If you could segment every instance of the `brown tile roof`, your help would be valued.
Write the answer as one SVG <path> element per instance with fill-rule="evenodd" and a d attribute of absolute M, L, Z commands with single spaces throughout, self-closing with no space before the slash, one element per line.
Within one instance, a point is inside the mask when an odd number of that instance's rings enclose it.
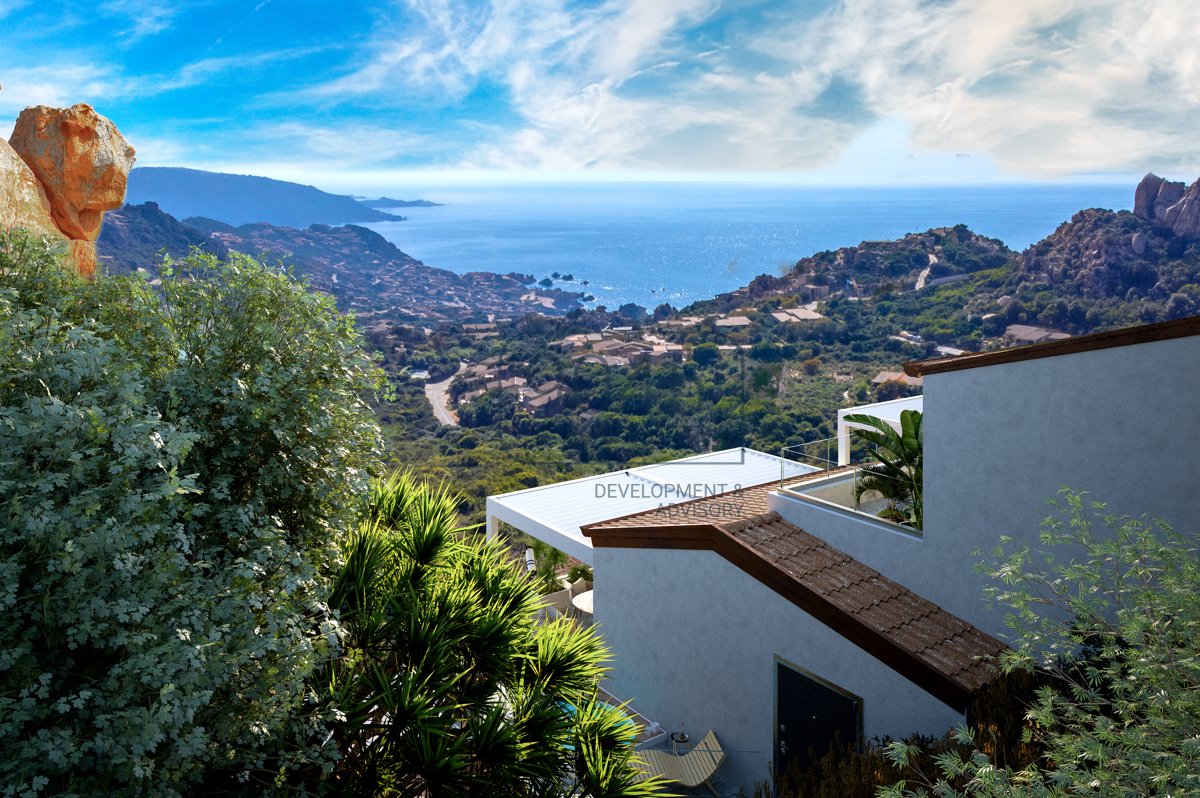
<path fill-rule="evenodd" d="M 994 656 L 1004 649 L 1003 643 L 975 629 L 971 625 L 846 554 L 781 519 L 776 512 L 738 523 L 724 525 L 724 531 L 765 558 L 785 573 L 808 587 L 830 605 L 905 652 L 928 664 L 968 694 L 982 686 L 991 676 L 990 666 L 983 658 Z"/>
<path fill-rule="evenodd" d="M 770 491 L 779 487 L 779 479 L 769 482 L 718 495 L 675 504 L 595 523 L 587 527 L 588 531 L 625 528 L 640 529 L 650 526 L 707 525 L 742 519 L 767 512 L 767 497 Z"/>
<path fill-rule="evenodd" d="M 767 511 L 766 497 L 777 481 L 717 496 L 653 510 L 584 527 L 594 546 L 700 549 L 715 551 L 857 645 L 953 707 L 963 709 L 972 693 L 992 677 L 987 659 L 1004 650 L 1004 644 L 818 538 L 783 520 L 777 513 Z"/>
<path fill-rule="evenodd" d="M 1077 353 L 1200 335 L 1200 315 L 1186 318 L 1097 333 L 1089 335 L 1034 344 L 989 352 L 931 359 L 903 364 L 905 372 L 913 377 L 959 370 Z"/>
<path fill-rule="evenodd" d="M 584 530 L 643 529 L 650 526 L 666 526 L 708 525 L 745 519 L 768 512 L 768 496 L 770 492 L 779 488 L 780 482 L 777 478 L 766 482 L 713 496 L 705 497 L 614 518 L 588 525 Z M 819 471 L 806 475 L 788 478 L 787 485 L 793 485 L 815 479 L 826 478 L 838 473 L 852 472 L 856 467 L 848 466 L 842 468 Z"/>

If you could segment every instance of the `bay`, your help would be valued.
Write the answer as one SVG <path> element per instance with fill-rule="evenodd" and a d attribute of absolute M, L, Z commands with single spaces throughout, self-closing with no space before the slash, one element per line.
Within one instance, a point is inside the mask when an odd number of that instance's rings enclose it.
<path fill-rule="evenodd" d="M 664 302 L 679 307 L 746 284 L 760 273 L 776 274 L 805 256 L 870 240 L 888 240 L 932 228 L 961 224 L 1019 250 L 1045 237 L 1079 210 L 1091 207 L 1130 209 L 1134 189 L 1129 184 L 1013 184 L 976 186 L 883 187 L 821 187 L 765 182 L 619 182 L 490 184 L 405 187 L 388 196 L 417 196 L 445 204 L 439 207 L 398 209 L 408 220 L 367 224 L 407 253 L 429 265 L 461 273 L 472 271 L 517 272 L 541 279 L 556 272 L 576 279 L 555 284 L 564 289 L 592 293 L 595 304 L 614 308 L 629 301 L 651 308 Z"/>

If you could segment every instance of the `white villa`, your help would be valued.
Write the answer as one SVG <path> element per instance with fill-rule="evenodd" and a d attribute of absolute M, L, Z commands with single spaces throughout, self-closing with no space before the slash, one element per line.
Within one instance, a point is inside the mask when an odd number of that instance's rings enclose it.
<path fill-rule="evenodd" d="M 839 411 L 839 466 L 822 471 L 765 453 L 736 449 L 487 498 L 489 534 L 504 521 L 594 566 L 594 619 L 616 656 L 607 691 L 634 702 L 640 714 L 697 739 L 713 729 L 728 757 L 717 779 L 726 794 L 768 778 L 773 767 L 840 732 L 845 739 L 924 732 L 938 736 L 960 721 L 969 697 L 990 678 L 984 658 L 1001 650 L 1004 631 L 1001 615 L 984 607 L 975 551 L 989 550 L 1006 534 L 1037 545 L 1040 523 L 1061 485 L 1084 490 L 1118 514 L 1151 515 L 1184 529 L 1200 509 L 1200 464 L 1195 442 L 1200 436 L 1200 321 L 1199 317 L 998 351 L 905 364 L 906 373 L 924 378 L 924 396 Z M 924 529 L 918 532 L 852 509 L 845 414 L 859 411 L 896 421 L 904 408 L 924 410 Z"/>

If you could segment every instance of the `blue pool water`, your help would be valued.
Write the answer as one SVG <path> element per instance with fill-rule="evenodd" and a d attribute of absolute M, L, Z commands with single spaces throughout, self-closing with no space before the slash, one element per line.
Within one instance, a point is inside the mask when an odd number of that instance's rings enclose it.
<path fill-rule="evenodd" d="M 611 182 L 403 187 L 390 195 L 417 196 L 446 204 L 441 207 L 400 209 L 409 220 L 368 224 L 410 255 L 430 265 L 462 273 L 469 271 L 518 272 L 541 278 L 555 272 L 574 275 L 577 282 L 560 284 L 566 289 L 592 292 L 598 303 L 612 307 L 631 301 L 650 307 L 665 302 L 678 306 L 744 285 L 760 273 L 773 273 L 815 252 L 961 223 L 984 235 L 998 238 L 1020 250 L 1050 233 L 1075 212 L 1087 207 L 1131 208 L 1133 185 L 1084 184 L 947 187 L 815 187 L 765 182 Z"/>

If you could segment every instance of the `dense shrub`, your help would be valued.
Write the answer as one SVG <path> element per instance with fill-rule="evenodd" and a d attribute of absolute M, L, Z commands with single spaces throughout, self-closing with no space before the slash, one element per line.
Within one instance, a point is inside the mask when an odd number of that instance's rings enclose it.
<path fill-rule="evenodd" d="M 159 292 L 137 277 L 79 281 L 38 243 L 6 236 L 0 243 L 0 600 L 6 623 L 0 627 L 0 779 L 3 795 L 187 794 L 203 791 L 262 793 L 326 756 L 315 748 L 326 735 L 320 718 L 306 706 L 306 678 L 336 643 L 335 625 L 325 602 L 342 531 L 351 525 L 378 433 L 360 398 L 375 382 L 375 368 L 357 351 L 358 335 L 327 299 L 243 256 L 222 264 L 197 254 L 165 273 Z"/>
<path fill-rule="evenodd" d="M 950 735 L 937 739 L 913 734 L 904 742 L 920 749 L 921 755 L 913 760 L 909 767 L 900 768 L 889 760 L 887 746 L 891 740 L 857 746 L 838 741 L 822 756 L 803 769 L 792 769 L 776 776 L 777 798 L 874 798 L 881 787 L 892 784 L 901 779 L 911 780 L 923 770 L 936 768 L 936 756 L 952 751 L 956 752 L 968 750 L 954 741 Z"/>
<path fill-rule="evenodd" d="M 1045 520 L 1038 553 L 1006 539 L 996 551 L 998 559 L 989 570 L 1000 586 L 993 591 L 994 600 L 1010 609 L 1008 623 L 1016 634 L 1015 646 L 1000 659 L 1005 672 L 1037 674 L 1041 680 L 1027 714 L 1032 738 L 1045 750 L 1034 762 L 1005 761 L 988 751 L 979 734 L 964 729 L 957 734 L 958 741 L 974 748 L 968 755 L 943 758 L 920 779 L 891 787 L 886 794 L 895 798 L 928 794 L 987 796 L 1065 796 L 1196 795 L 1200 790 L 1200 748 L 1197 744 L 1197 720 L 1200 716 L 1200 667 L 1197 656 L 1200 631 L 1200 572 L 1196 534 L 1176 532 L 1159 520 L 1110 515 L 1104 505 L 1085 501 L 1083 494 L 1062 489 L 1058 514 Z M 900 764 L 919 753 L 909 746 L 895 745 L 889 753 Z"/>
<path fill-rule="evenodd" d="M 331 779 L 338 795 L 417 796 L 549 796 L 585 798 L 650 796 L 660 790 L 657 780 L 638 783 L 632 759 L 636 729 L 623 713 L 596 700 L 596 688 L 609 652 L 595 631 L 563 618 L 536 624 L 542 584 L 514 568 L 503 545 L 457 528 L 456 499 L 445 491 L 422 485 L 407 474 L 376 484 L 363 523 L 346 542 L 344 565 L 330 600 L 345 627 L 343 656 L 322 671 L 319 683 L 341 710 L 334 737 L 343 754 Z"/>
<path fill-rule="evenodd" d="M 896 763 L 890 753 L 891 739 L 876 740 L 856 747 L 839 740 L 823 756 L 814 759 L 807 768 L 790 770 L 777 776 L 778 798 L 875 798 L 879 790 L 900 782 L 919 783 L 929 774 L 938 772 L 939 757 L 950 755 L 962 758 L 969 755 L 973 749 L 949 732 L 939 739 L 915 734 L 902 741 L 914 753 L 904 765 Z M 967 709 L 967 725 L 974 735 L 976 745 L 999 765 L 1022 769 L 1037 761 L 1042 751 L 1041 746 L 1028 739 L 1026 714 L 1035 701 L 1035 691 L 1045 680 L 1023 671 L 1000 673 L 975 695 Z M 962 789 L 968 779 L 964 778 L 951 782 L 951 786 Z"/>

